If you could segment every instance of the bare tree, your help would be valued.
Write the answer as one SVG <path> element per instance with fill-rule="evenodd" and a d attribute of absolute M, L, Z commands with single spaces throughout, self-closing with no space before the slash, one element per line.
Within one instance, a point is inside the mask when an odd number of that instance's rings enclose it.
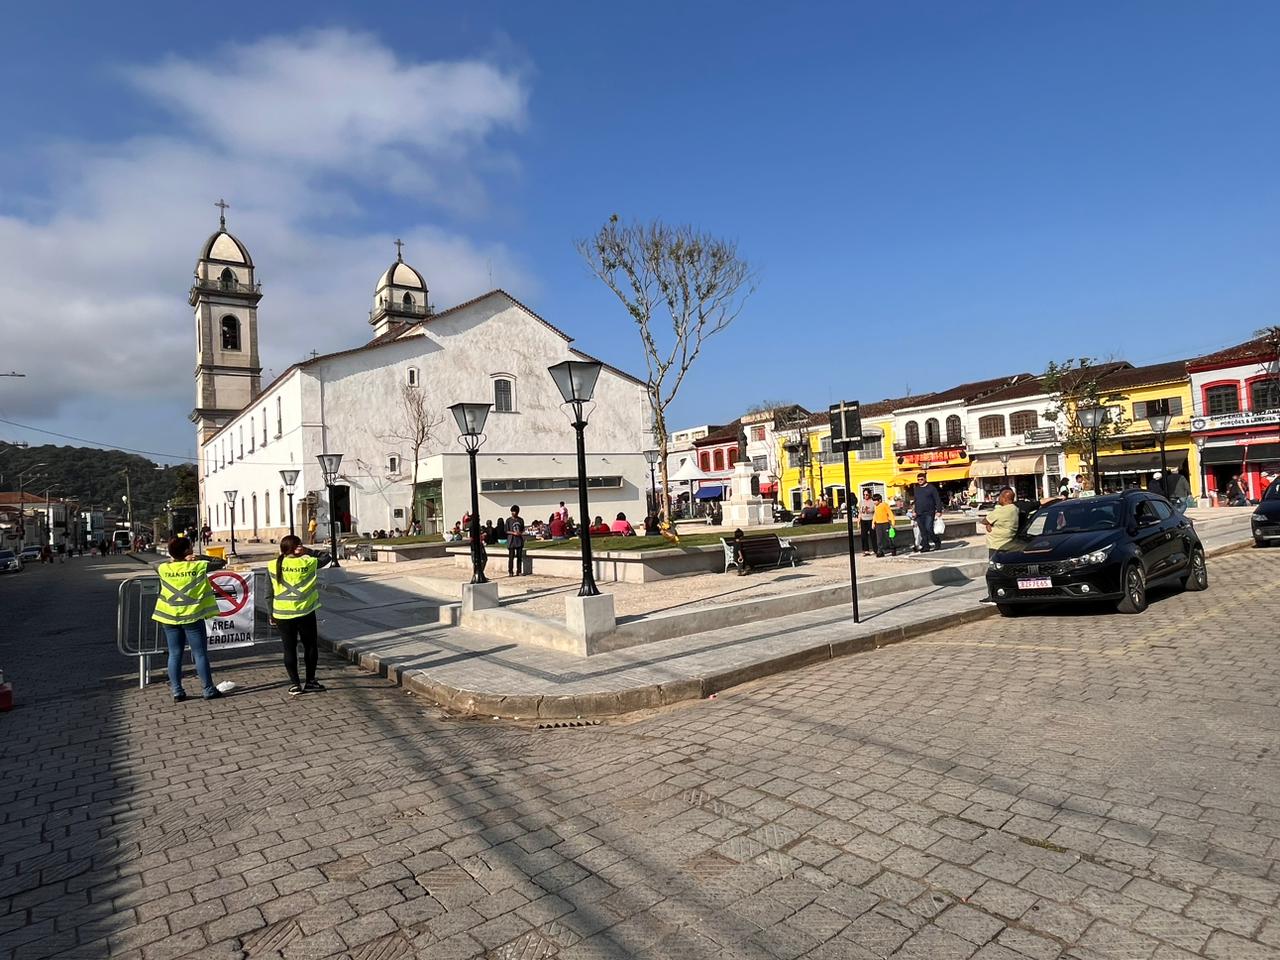
<path fill-rule="evenodd" d="M 401 441 L 407 445 L 412 458 L 412 479 L 410 517 L 416 517 L 416 497 L 421 453 L 436 437 L 436 432 L 444 418 L 428 405 L 425 391 L 414 385 L 403 383 L 400 390 L 399 403 L 400 418 L 387 433 L 383 435 L 384 439 Z"/>
<path fill-rule="evenodd" d="M 1122 405 L 1128 395 L 1105 388 L 1105 378 L 1115 372 L 1115 363 L 1084 357 L 1050 362 L 1042 379 L 1042 390 L 1051 397 L 1051 404 L 1043 416 L 1057 427 L 1064 451 L 1076 453 L 1082 462 L 1086 464 L 1089 477 L 1096 474 L 1092 453 L 1095 434 L 1099 444 L 1126 431 L 1130 423 L 1124 413 Z M 1083 407 L 1104 407 L 1109 411 L 1105 421 L 1093 428 L 1084 427 L 1077 412 Z"/>
<path fill-rule="evenodd" d="M 1264 381 L 1267 385 L 1262 404 L 1269 409 L 1280 409 L 1280 325 L 1271 325 L 1255 331 L 1255 336 L 1263 340 L 1265 344 L 1265 352 L 1260 362 L 1267 377 Z M 1249 409 L 1261 414 L 1265 410 L 1255 410 L 1252 395 L 1248 401 Z"/>
<path fill-rule="evenodd" d="M 646 389 L 652 411 L 655 439 L 659 448 L 663 509 L 671 517 L 667 462 L 668 452 L 667 410 L 708 339 L 727 328 L 741 311 L 746 299 L 754 290 L 754 275 L 748 264 L 738 256 L 735 244 L 685 226 L 670 226 L 659 221 L 623 225 L 615 213 L 594 236 L 576 242 L 576 248 L 594 274 L 621 300 L 639 331 L 647 369 Z"/>

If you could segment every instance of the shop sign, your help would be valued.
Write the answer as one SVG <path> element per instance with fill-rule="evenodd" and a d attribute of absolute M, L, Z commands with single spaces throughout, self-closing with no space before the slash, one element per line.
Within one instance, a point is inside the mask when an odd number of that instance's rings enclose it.
<path fill-rule="evenodd" d="M 1196 417 L 1191 420 L 1192 431 L 1199 431 L 1237 428 L 1280 423 L 1280 409 L 1262 412 L 1242 412 L 1214 417 Z"/>
<path fill-rule="evenodd" d="M 912 451 L 900 453 L 897 460 L 901 464 L 909 463 L 924 467 L 935 466 L 942 466 L 954 460 L 966 460 L 966 451 L 962 448 L 953 448 L 924 451 Z"/>
<path fill-rule="evenodd" d="M 1038 427 L 1024 432 L 1024 443 L 1034 443 L 1053 442 L 1057 440 L 1057 431 L 1055 427 Z"/>

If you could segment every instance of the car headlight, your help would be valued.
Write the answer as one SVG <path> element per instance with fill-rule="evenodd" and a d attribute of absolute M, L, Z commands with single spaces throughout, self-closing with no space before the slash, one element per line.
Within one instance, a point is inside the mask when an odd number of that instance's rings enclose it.
<path fill-rule="evenodd" d="M 1112 549 L 1112 544 L 1083 555 L 1064 561 L 1062 566 L 1066 569 L 1077 569 L 1103 563 L 1107 558 Z"/>
<path fill-rule="evenodd" d="M 989 560 L 988 570 L 999 571 L 1004 569 L 1005 565 L 993 559 Z"/>

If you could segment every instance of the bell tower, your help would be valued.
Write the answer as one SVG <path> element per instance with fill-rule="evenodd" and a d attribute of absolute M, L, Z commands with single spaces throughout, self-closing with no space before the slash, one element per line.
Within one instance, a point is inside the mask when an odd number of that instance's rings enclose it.
<path fill-rule="evenodd" d="M 226 229 L 225 211 L 229 205 L 219 199 L 219 229 L 206 240 L 196 265 L 188 302 L 194 309 L 196 334 L 195 405 L 190 417 L 197 427 L 197 444 L 203 443 L 260 393 L 261 371 L 258 346 L 257 307 L 261 294 L 252 259 L 246 247 Z"/>

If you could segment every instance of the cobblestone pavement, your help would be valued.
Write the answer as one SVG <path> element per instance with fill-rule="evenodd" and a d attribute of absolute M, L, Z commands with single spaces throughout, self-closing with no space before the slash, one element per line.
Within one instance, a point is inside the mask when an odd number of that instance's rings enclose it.
<path fill-rule="evenodd" d="M 1146 614 L 993 619 L 774 678 L 724 696 L 623 724 L 551 731 L 449 721 L 414 696 L 331 658 L 321 662 L 329 693 L 288 700 L 274 646 L 216 664 L 242 688 L 226 700 L 173 705 L 161 683 L 141 692 L 111 639 L 114 579 L 135 572 L 118 557 L 37 569 L 0 581 L 0 665 L 17 684 L 19 708 L 0 717 L 0 957 L 434 958 L 915 958 L 919 959 L 1280 958 L 1280 590 L 1280 551 L 1249 550 L 1212 561 L 1209 593 L 1160 596 Z"/>

